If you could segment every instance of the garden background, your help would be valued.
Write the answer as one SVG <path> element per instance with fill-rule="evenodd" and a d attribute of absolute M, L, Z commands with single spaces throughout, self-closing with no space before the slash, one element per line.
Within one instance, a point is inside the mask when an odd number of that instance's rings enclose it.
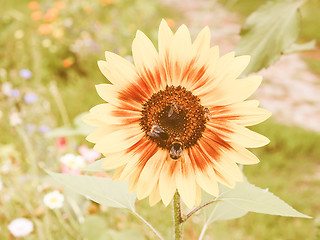
<path fill-rule="evenodd" d="M 87 164 L 100 156 L 91 150 L 92 145 L 85 140 L 87 129 L 78 116 L 101 101 L 93 85 L 106 82 L 97 65 L 97 61 L 104 59 L 104 51 L 108 50 L 130 59 L 132 42 L 137 29 L 143 30 L 156 44 L 158 27 L 162 18 L 166 19 L 171 28 L 175 29 L 185 22 L 194 37 L 204 26 L 209 25 L 212 32 L 212 44 L 220 46 L 222 54 L 234 49 L 240 38 L 239 31 L 247 16 L 267 1 L 261 0 L 229 1 L 191 0 L 182 1 L 174 0 L 151 1 L 145 0 L 118 0 L 48 1 L 1 0 L 0 19 L 0 170 L 0 239 L 16 239 L 8 229 L 10 222 L 17 218 L 23 217 L 33 222 L 34 230 L 24 239 L 129 239 L 155 239 L 153 233 L 143 225 L 139 219 L 124 210 L 100 206 L 64 188 L 48 176 L 43 169 L 59 172 L 71 172 L 60 159 L 68 153 L 83 156 Z M 309 0 L 301 8 L 301 29 L 298 42 L 304 43 L 315 40 L 317 50 L 300 53 L 285 54 L 272 66 L 259 72 L 265 79 L 253 98 L 260 100 L 262 106 L 273 113 L 272 118 L 253 129 L 271 139 L 270 145 L 254 151 L 261 161 L 258 165 L 243 167 L 249 181 L 262 188 L 267 188 L 300 212 L 310 215 L 314 219 L 300 219 L 251 213 L 242 218 L 225 222 L 217 222 L 209 226 L 206 239 L 262 240 L 267 239 L 320 239 L 320 76 L 320 52 L 319 48 L 320 4 L 319 0 Z M 167 238 L 172 235 L 171 207 L 158 204 L 151 209 L 146 200 L 137 202 L 136 209 Z M 197 239 L 203 219 L 200 213 L 185 224 L 185 239 Z M 43 202 L 44 196 L 56 189 L 65 195 L 62 208 L 51 209 Z M 110 177 L 107 173 L 100 177 Z"/>

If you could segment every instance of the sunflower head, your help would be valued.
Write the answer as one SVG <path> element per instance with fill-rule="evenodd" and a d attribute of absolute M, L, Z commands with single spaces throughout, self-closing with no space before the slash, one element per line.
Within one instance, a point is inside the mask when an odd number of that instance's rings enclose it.
<path fill-rule="evenodd" d="M 136 191 L 139 200 L 148 196 L 151 206 L 161 200 L 165 205 L 169 204 L 177 190 L 185 204 L 190 208 L 201 203 L 201 189 L 216 197 L 219 193 L 218 182 L 231 187 L 238 181 L 242 181 L 242 174 L 237 164 L 253 164 L 259 161 L 247 148 L 261 147 L 269 142 L 267 138 L 246 128 L 261 122 L 271 115 L 268 111 L 258 107 L 259 102 L 254 100 L 246 100 L 257 88 L 262 80 L 260 76 L 252 76 L 239 79 L 239 75 L 248 65 L 250 57 L 246 56 L 235 57 L 233 52 L 220 57 L 218 46 L 210 47 L 211 35 L 208 27 L 204 28 L 192 43 L 188 28 L 183 24 L 174 35 L 163 19 L 159 27 L 158 52 L 147 36 L 138 30 L 132 46 L 134 64 L 111 52 L 106 52 L 106 61 L 99 61 L 98 64 L 101 71 L 111 84 L 101 84 L 96 86 L 98 94 L 107 102 L 93 107 L 84 119 L 88 124 L 97 127 L 86 139 L 95 143 L 95 150 L 105 155 L 105 159 L 102 165 L 103 169 L 115 169 L 113 179 L 122 181 L 129 180 L 129 191 Z"/>

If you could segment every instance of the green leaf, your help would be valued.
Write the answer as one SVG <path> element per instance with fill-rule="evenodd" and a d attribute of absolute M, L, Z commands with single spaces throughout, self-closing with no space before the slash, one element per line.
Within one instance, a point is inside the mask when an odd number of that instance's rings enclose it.
<path fill-rule="evenodd" d="M 297 9 L 304 3 L 304 0 L 293 1 L 291 0 L 286 0 L 282 1 L 269 1 L 249 16 L 240 32 L 241 38 L 236 49 L 236 55 L 251 55 L 251 61 L 244 73 L 245 74 L 258 71 L 264 67 L 268 67 L 272 63 L 278 59 L 282 53 L 294 43 L 298 36 L 300 28 L 300 16 Z"/>
<path fill-rule="evenodd" d="M 56 128 L 47 133 L 45 136 L 49 138 L 53 138 L 67 136 L 84 135 L 76 129 L 75 129 L 71 127 L 64 126 L 62 127 Z"/>
<path fill-rule="evenodd" d="M 89 126 L 82 121 L 82 117 L 88 112 L 84 112 L 75 117 L 74 121 L 73 122 L 75 127 L 67 126 L 63 126 L 52 130 L 46 134 L 46 137 L 52 138 L 66 136 L 70 136 L 81 135 L 85 136 L 89 134 L 89 133 L 93 131 L 94 127 Z"/>
<path fill-rule="evenodd" d="M 247 214 L 248 212 L 249 211 L 240 208 L 225 201 L 217 201 L 215 202 L 210 204 L 203 208 L 204 217 L 205 217 L 207 225 L 216 221 L 230 220 L 233 219 L 239 218 Z M 212 200 L 212 195 L 209 194 L 204 191 L 202 191 L 202 204 L 203 204 Z M 222 185 L 220 185 L 220 195 L 221 195 L 225 192 L 230 190 L 230 189 Z"/>
<path fill-rule="evenodd" d="M 101 166 L 102 162 L 106 159 L 102 158 L 104 159 L 97 160 L 81 169 L 83 171 L 98 172 L 105 172 L 106 170 L 101 168 Z"/>
<path fill-rule="evenodd" d="M 83 195 L 100 204 L 112 207 L 121 208 L 126 208 L 134 212 L 134 205 L 136 198 L 135 194 L 131 193 L 130 195 L 128 192 L 128 184 L 125 182 L 115 182 L 108 178 L 103 178 L 91 176 L 81 175 L 75 175 L 56 173 L 49 171 L 46 172 L 55 179 L 69 188 Z"/>
<path fill-rule="evenodd" d="M 211 204 L 207 207 L 204 208 L 204 212 L 206 220 L 207 225 L 216 221 L 229 220 L 239 218 L 247 214 L 249 212 L 248 211 L 237 207 L 237 206 L 231 204 L 226 201 L 218 201 L 218 202 Z"/>
<path fill-rule="evenodd" d="M 310 218 L 310 217 L 297 211 L 276 196 L 272 193 L 267 190 L 259 188 L 247 182 L 238 183 L 234 189 L 230 189 L 222 193 L 217 199 L 244 210 L 253 212 L 284 216 L 295 217 Z"/>
<path fill-rule="evenodd" d="M 310 41 L 306 43 L 301 44 L 297 44 L 295 43 L 290 46 L 290 48 L 286 49 L 284 53 L 287 54 L 298 52 L 304 51 L 308 51 L 315 50 L 316 48 L 316 40 L 311 40 L 313 41 Z"/>
<path fill-rule="evenodd" d="M 74 122 L 75 127 L 76 125 L 76 129 L 84 135 L 88 135 L 94 128 L 95 127 L 90 126 L 83 122 L 82 118 L 87 114 L 88 114 L 88 112 L 84 112 L 75 117 Z"/>

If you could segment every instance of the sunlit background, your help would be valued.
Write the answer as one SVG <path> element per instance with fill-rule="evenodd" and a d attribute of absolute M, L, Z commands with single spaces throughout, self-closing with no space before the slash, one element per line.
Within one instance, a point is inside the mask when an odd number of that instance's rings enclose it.
<path fill-rule="evenodd" d="M 97 67 L 97 61 L 104 59 L 104 50 L 115 52 L 131 61 L 131 44 L 137 29 L 143 30 L 156 45 L 158 27 L 162 18 L 166 19 L 171 28 L 176 29 L 183 23 L 190 27 L 193 37 L 207 24 L 212 32 L 212 44 L 219 44 L 222 54 L 231 51 L 240 39 L 239 32 L 247 16 L 267 1 L 263 0 L 187 0 L 183 1 L 175 0 L 88 0 L 76 1 L 66 0 L 52 1 L 0 0 L 0 187 L 0 239 L 15 239 L 20 236 L 30 239 L 134 239 L 155 239 L 154 235 L 137 219 L 125 210 L 113 209 L 101 206 L 64 188 L 48 176 L 42 169 L 75 174 L 82 174 L 77 168 L 87 165 L 101 157 L 85 139 L 87 128 L 80 120 L 81 114 L 102 101 L 96 93 L 94 85 L 107 82 Z M 315 40 L 319 50 L 284 55 L 270 67 L 259 72 L 265 79 L 253 98 L 259 99 L 262 106 L 274 113 L 271 119 L 254 129 L 271 139 L 271 143 L 267 146 L 254 151 L 261 160 L 260 164 L 243 168 L 250 182 L 262 188 L 267 188 L 298 210 L 313 217 L 313 219 L 299 219 L 251 213 L 242 218 L 226 222 L 217 222 L 210 226 L 205 239 L 266 240 L 275 239 L 320 239 L 320 86 L 319 13 L 320 5 L 319 0 L 308 0 L 301 9 L 301 29 L 298 42 L 304 43 Z M 151 222 L 168 240 L 172 235 L 171 208 L 158 204 L 151 209 L 144 200 L 137 203 L 137 207 L 143 216 Z M 202 216 L 197 215 L 185 224 L 185 239 L 196 239 L 201 229 Z M 111 177 L 107 172 L 99 177 Z"/>

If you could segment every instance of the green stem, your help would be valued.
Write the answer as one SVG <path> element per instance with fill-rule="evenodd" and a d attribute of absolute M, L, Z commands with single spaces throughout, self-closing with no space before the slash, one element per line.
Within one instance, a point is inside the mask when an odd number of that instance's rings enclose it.
<path fill-rule="evenodd" d="M 29 158 L 29 163 L 31 164 L 31 168 L 33 175 L 34 177 L 35 175 L 37 182 L 39 177 L 38 170 L 38 166 L 36 156 L 29 138 L 22 127 L 18 126 L 16 128 L 17 132 L 21 138 L 25 147 L 27 153 Z"/>
<path fill-rule="evenodd" d="M 136 212 L 134 210 L 133 213 L 134 214 L 146 224 L 159 238 L 159 239 L 164 240 L 164 239 L 156 229 L 146 220 L 140 215 Z"/>
<path fill-rule="evenodd" d="M 204 238 L 206 230 L 207 230 L 208 225 L 206 224 L 205 224 L 202 229 L 198 240 L 202 240 Z"/>
<path fill-rule="evenodd" d="M 59 111 L 62 118 L 63 124 L 66 125 L 70 125 L 70 120 L 67 111 L 60 93 L 56 82 L 55 81 L 51 81 L 50 84 L 50 91 L 53 97 L 54 101 L 55 101 Z"/>
<path fill-rule="evenodd" d="M 190 218 L 191 216 L 200 210 L 204 207 L 210 204 L 219 201 L 215 199 L 212 200 L 199 206 L 195 208 L 186 215 L 185 214 L 182 218 L 182 222 L 184 222 Z"/>
<path fill-rule="evenodd" d="M 70 236 L 74 236 L 74 232 L 75 233 L 69 225 L 65 223 L 65 220 L 64 222 L 63 217 L 59 209 L 54 209 L 53 211 L 56 216 L 56 217 L 60 224 L 63 229 L 64 227 L 64 229 Z"/>
<path fill-rule="evenodd" d="M 175 236 L 175 240 L 182 240 L 182 222 L 181 205 L 180 195 L 179 194 L 177 190 L 174 196 L 173 202 L 174 214 L 174 220 Z"/>

